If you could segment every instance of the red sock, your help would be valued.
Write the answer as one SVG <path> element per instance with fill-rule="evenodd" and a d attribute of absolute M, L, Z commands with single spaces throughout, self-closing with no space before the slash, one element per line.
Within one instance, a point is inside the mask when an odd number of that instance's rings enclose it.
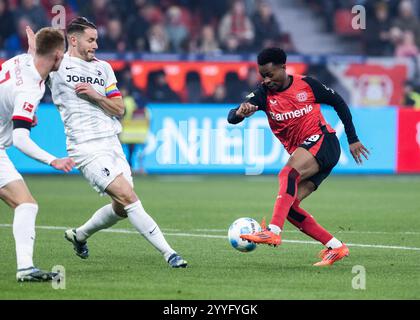
<path fill-rule="evenodd" d="M 282 229 L 286 218 L 288 215 L 290 209 L 296 198 L 297 194 L 297 187 L 300 180 L 300 175 L 298 171 L 293 168 L 289 166 L 285 166 L 282 170 L 279 175 L 279 192 L 274 206 L 272 219 L 270 223 L 278 226 Z"/>
<path fill-rule="evenodd" d="M 298 228 L 303 232 L 314 239 L 320 242 L 324 245 L 334 237 L 321 226 L 317 223 L 313 216 L 301 208 L 299 206 L 300 202 L 297 198 L 291 208 L 289 214 L 287 218 L 289 222 L 290 222 Z"/>

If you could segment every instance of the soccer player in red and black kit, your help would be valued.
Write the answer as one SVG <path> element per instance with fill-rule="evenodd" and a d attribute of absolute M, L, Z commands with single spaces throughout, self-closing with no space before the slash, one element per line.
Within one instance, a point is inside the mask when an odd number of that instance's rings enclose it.
<path fill-rule="evenodd" d="M 314 218 L 300 206 L 301 201 L 315 191 L 321 183 L 330 173 L 339 160 L 341 149 L 334 130 L 325 120 L 320 109 L 320 104 L 327 104 L 332 106 L 343 123 L 350 147 L 350 151 L 357 164 L 362 164 L 362 154 L 367 160 L 369 152 L 357 137 L 349 108 L 340 95 L 311 77 L 286 74 L 286 62 L 287 56 L 281 48 L 266 48 L 258 56 L 258 65 L 263 81 L 254 92 L 247 96 L 247 101 L 243 103 L 237 108 L 230 111 L 228 118 L 229 123 L 236 124 L 253 115 L 259 109 L 266 113 L 271 130 L 291 155 L 286 165 L 279 173 L 279 190 L 270 224 L 267 228 L 263 220 L 261 232 L 251 234 L 241 235 L 241 238 L 257 243 L 276 245 L 281 243 L 281 232 L 286 219 L 306 234 L 327 247 L 320 252 L 321 261 L 314 264 L 318 266 L 331 265 L 349 254 L 347 246 L 332 235 L 316 222 Z"/>

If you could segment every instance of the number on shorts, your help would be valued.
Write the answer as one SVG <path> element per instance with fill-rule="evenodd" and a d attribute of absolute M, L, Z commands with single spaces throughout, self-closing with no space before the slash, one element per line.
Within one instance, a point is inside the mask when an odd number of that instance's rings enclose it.
<path fill-rule="evenodd" d="M 313 142 L 315 142 L 319 140 L 320 136 L 321 135 L 314 135 L 306 139 L 306 141 Z"/>

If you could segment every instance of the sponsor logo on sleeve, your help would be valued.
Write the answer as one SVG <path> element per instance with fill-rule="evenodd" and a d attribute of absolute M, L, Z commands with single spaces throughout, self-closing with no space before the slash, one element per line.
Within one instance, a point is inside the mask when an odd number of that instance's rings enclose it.
<path fill-rule="evenodd" d="M 27 112 L 32 113 L 32 112 L 34 108 L 35 107 L 31 104 L 27 102 L 25 102 L 23 106 L 23 110 Z"/>

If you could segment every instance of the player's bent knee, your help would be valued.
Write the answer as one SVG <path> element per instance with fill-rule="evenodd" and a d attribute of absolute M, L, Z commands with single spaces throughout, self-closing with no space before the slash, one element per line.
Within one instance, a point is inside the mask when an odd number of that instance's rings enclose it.
<path fill-rule="evenodd" d="M 128 217 L 126 212 L 124 208 L 125 206 L 119 203 L 114 200 L 112 202 L 112 207 L 116 215 L 117 215 L 122 218 L 126 218 Z"/>
<path fill-rule="evenodd" d="M 298 171 L 292 167 L 290 166 L 286 166 L 280 171 L 279 176 L 279 181 L 280 185 L 285 184 L 287 184 L 287 190 L 286 192 L 291 195 L 295 195 L 296 189 L 296 183 L 298 183 L 300 179 L 300 175 Z"/>
<path fill-rule="evenodd" d="M 30 198 L 25 199 L 27 200 L 20 201 L 16 203 L 16 207 L 23 204 L 29 204 L 38 206 L 38 204 L 32 197 Z"/>
<path fill-rule="evenodd" d="M 285 177 L 288 178 L 296 180 L 300 175 L 299 171 L 292 167 L 287 165 L 280 171 L 279 176 L 280 179 Z"/>
<path fill-rule="evenodd" d="M 19 206 L 23 204 L 29 204 L 38 205 L 36 201 L 30 193 L 26 194 L 26 193 L 22 194 L 16 194 L 18 195 L 12 194 L 1 194 L 0 197 L 10 208 L 15 209 Z"/>
<path fill-rule="evenodd" d="M 134 191 L 135 190 L 129 189 L 131 190 L 124 190 L 124 192 L 112 197 L 114 201 L 115 201 L 123 207 L 125 207 L 129 205 L 138 201 L 138 198 Z"/>
<path fill-rule="evenodd" d="M 306 180 L 299 184 L 298 189 L 297 199 L 300 201 L 301 201 L 307 197 L 315 191 L 317 187 L 316 186 L 312 181 Z"/>

